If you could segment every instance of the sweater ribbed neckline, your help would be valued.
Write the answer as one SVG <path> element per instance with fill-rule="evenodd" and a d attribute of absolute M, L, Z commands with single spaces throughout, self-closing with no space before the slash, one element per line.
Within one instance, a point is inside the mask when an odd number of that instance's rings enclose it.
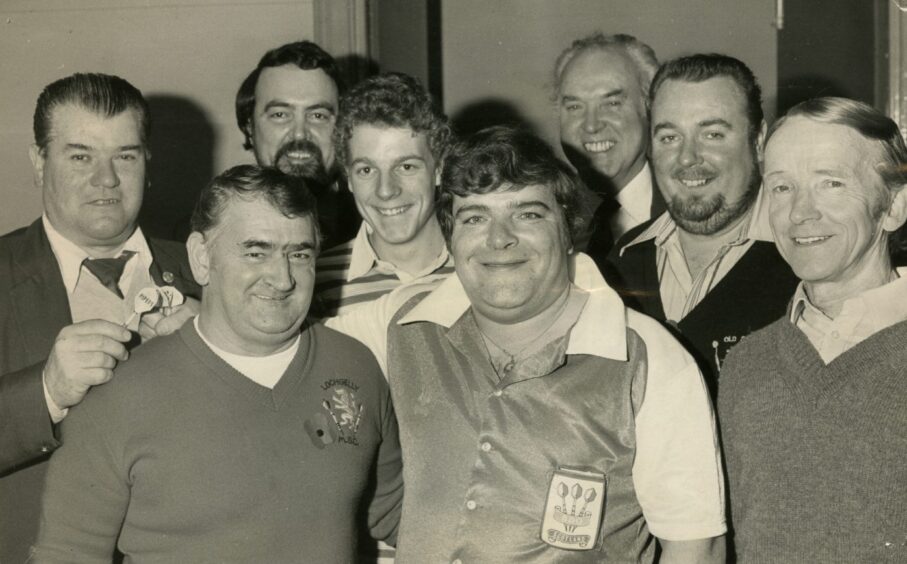
<path fill-rule="evenodd" d="M 787 319 L 783 318 L 776 323 L 775 341 L 780 361 L 792 368 L 789 372 L 792 376 L 788 381 L 795 393 L 802 398 L 814 398 L 818 404 L 843 394 L 851 384 L 857 384 L 871 374 L 878 371 L 905 370 L 905 366 L 900 366 L 897 359 L 903 359 L 905 346 L 907 346 L 907 322 L 901 322 L 880 331 L 838 356 L 826 365 L 804 333 Z"/>
<path fill-rule="evenodd" d="M 235 391 L 263 404 L 271 410 L 278 411 L 286 404 L 288 398 L 293 396 L 293 391 L 311 370 L 314 354 L 309 353 L 314 350 L 315 340 L 313 327 L 306 322 L 301 329 L 301 336 L 298 351 L 273 389 L 260 385 L 239 372 L 218 356 L 206 345 L 197 332 L 193 323 L 185 323 L 179 333 L 183 342 L 212 375 L 222 380 Z"/>

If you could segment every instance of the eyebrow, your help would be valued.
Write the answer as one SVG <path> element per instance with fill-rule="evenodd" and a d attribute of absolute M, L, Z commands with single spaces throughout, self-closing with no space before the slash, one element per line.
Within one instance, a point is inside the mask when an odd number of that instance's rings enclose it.
<path fill-rule="evenodd" d="M 249 239 L 240 243 L 240 247 L 244 249 L 257 248 L 268 250 L 273 250 L 278 247 L 274 242 L 270 241 L 253 239 Z M 315 249 L 315 244 L 310 241 L 302 241 L 304 242 L 290 243 L 284 246 L 283 248 L 291 251 Z"/>
<path fill-rule="evenodd" d="M 275 108 L 291 108 L 296 105 L 287 101 L 277 99 L 279 100 L 271 100 L 266 103 L 262 111 L 265 112 Z M 326 110 L 332 113 L 336 113 L 336 110 L 333 104 L 325 101 L 321 101 L 305 107 L 306 112 L 316 109 L 321 109 Z"/>
<path fill-rule="evenodd" d="M 96 149 L 91 146 L 79 143 L 67 143 L 64 148 L 65 150 L 78 151 L 92 151 Z M 140 151 L 143 149 L 142 145 L 125 145 L 117 148 L 117 151 Z"/>
<path fill-rule="evenodd" d="M 506 206 L 510 209 L 522 209 L 536 207 L 541 207 L 548 211 L 551 211 L 551 207 L 545 202 L 538 200 L 530 200 L 528 201 L 523 201 L 509 202 Z M 488 206 L 481 204 L 469 204 L 458 209 L 454 215 L 456 217 L 465 212 L 488 212 L 491 210 Z"/>
<path fill-rule="evenodd" d="M 619 88 L 606 92 L 598 96 L 598 98 L 608 98 L 625 95 L 625 90 L 622 88 Z M 579 96 L 569 95 L 570 94 L 561 96 L 561 101 L 571 101 L 580 100 Z"/>
<path fill-rule="evenodd" d="M 716 125 L 722 126 L 728 129 L 734 129 L 731 123 L 721 118 L 713 118 L 698 122 L 698 127 L 708 127 Z M 677 126 L 672 122 L 666 121 L 656 124 L 653 128 L 653 134 L 665 129 L 677 129 Z"/>

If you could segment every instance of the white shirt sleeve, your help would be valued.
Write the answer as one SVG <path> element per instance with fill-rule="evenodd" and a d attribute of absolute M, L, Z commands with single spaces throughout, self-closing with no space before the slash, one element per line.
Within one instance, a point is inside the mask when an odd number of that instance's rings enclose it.
<path fill-rule="evenodd" d="M 635 420 L 637 449 L 633 469 L 633 478 L 637 496 L 651 533 L 662 540 L 679 541 L 716 537 L 726 532 L 724 497 L 724 480 L 714 414 L 704 380 L 694 360 L 668 332 L 655 321 L 630 310 L 627 324 L 644 340 L 648 353 L 648 369 L 644 400 Z"/>

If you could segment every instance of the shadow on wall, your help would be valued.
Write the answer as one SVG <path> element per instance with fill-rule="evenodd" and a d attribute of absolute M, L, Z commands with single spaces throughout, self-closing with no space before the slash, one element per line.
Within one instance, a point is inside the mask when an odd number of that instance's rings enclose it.
<path fill-rule="evenodd" d="M 341 88 L 341 95 L 350 88 L 360 81 L 377 74 L 381 71 L 377 62 L 372 59 L 355 54 L 350 54 L 336 58 L 342 79 L 345 83 L 345 88 Z"/>
<path fill-rule="evenodd" d="M 854 94 L 845 87 L 836 81 L 825 76 L 817 75 L 800 75 L 784 81 L 778 86 L 778 117 L 782 116 L 791 108 L 799 103 L 813 98 L 831 96 L 854 98 Z M 863 100 L 872 105 L 872 100 Z"/>
<path fill-rule="evenodd" d="M 184 241 L 189 233 L 189 220 L 200 190 L 214 177 L 214 129 L 205 111 L 193 101 L 178 96 L 155 95 L 146 97 L 153 117 L 149 143 L 152 155 L 148 169 L 150 185 L 146 191 L 139 222 L 146 235 L 167 239 Z"/>
<path fill-rule="evenodd" d="M 501 125 L 506 125 L 519 127 L 536 135 L 540 134 L 525 116 L 509 101 L 498 98 L 489 98 L 470 103 L 462 108 L 451 117 L 451 125 L 458 136 L 465 137 L 473 134 L 486 127 Z"/>

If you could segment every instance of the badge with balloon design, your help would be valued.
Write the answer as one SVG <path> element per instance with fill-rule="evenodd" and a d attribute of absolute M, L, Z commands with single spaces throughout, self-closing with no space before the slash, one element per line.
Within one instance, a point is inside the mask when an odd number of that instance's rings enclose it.
<path fill-rule="evenodd" d="M 606 488 L 606 477 L 603 473 L 565 467 L 559 467 L 553 474 L 550 480 L 541 529 L 541 539 L 548 544 L 562 549 L 579 551 L 591 550 L 597 546 L 603 514 Z"/>
<path fill-rule="evenodd" d="M 141 289 L 135 296 L 134 301 L 133 313 L 123 325 L 130 328 L 133 323 L 138 324 L 137 320 L 144 314 L 158 309 L 162 310 L 165 315 L 169 314 L 171 308 L 175 307 L 184 303 L 185 298 L 179 290 L 172 286 L 165 286 L 161 287 L 152 286 Z"/>

